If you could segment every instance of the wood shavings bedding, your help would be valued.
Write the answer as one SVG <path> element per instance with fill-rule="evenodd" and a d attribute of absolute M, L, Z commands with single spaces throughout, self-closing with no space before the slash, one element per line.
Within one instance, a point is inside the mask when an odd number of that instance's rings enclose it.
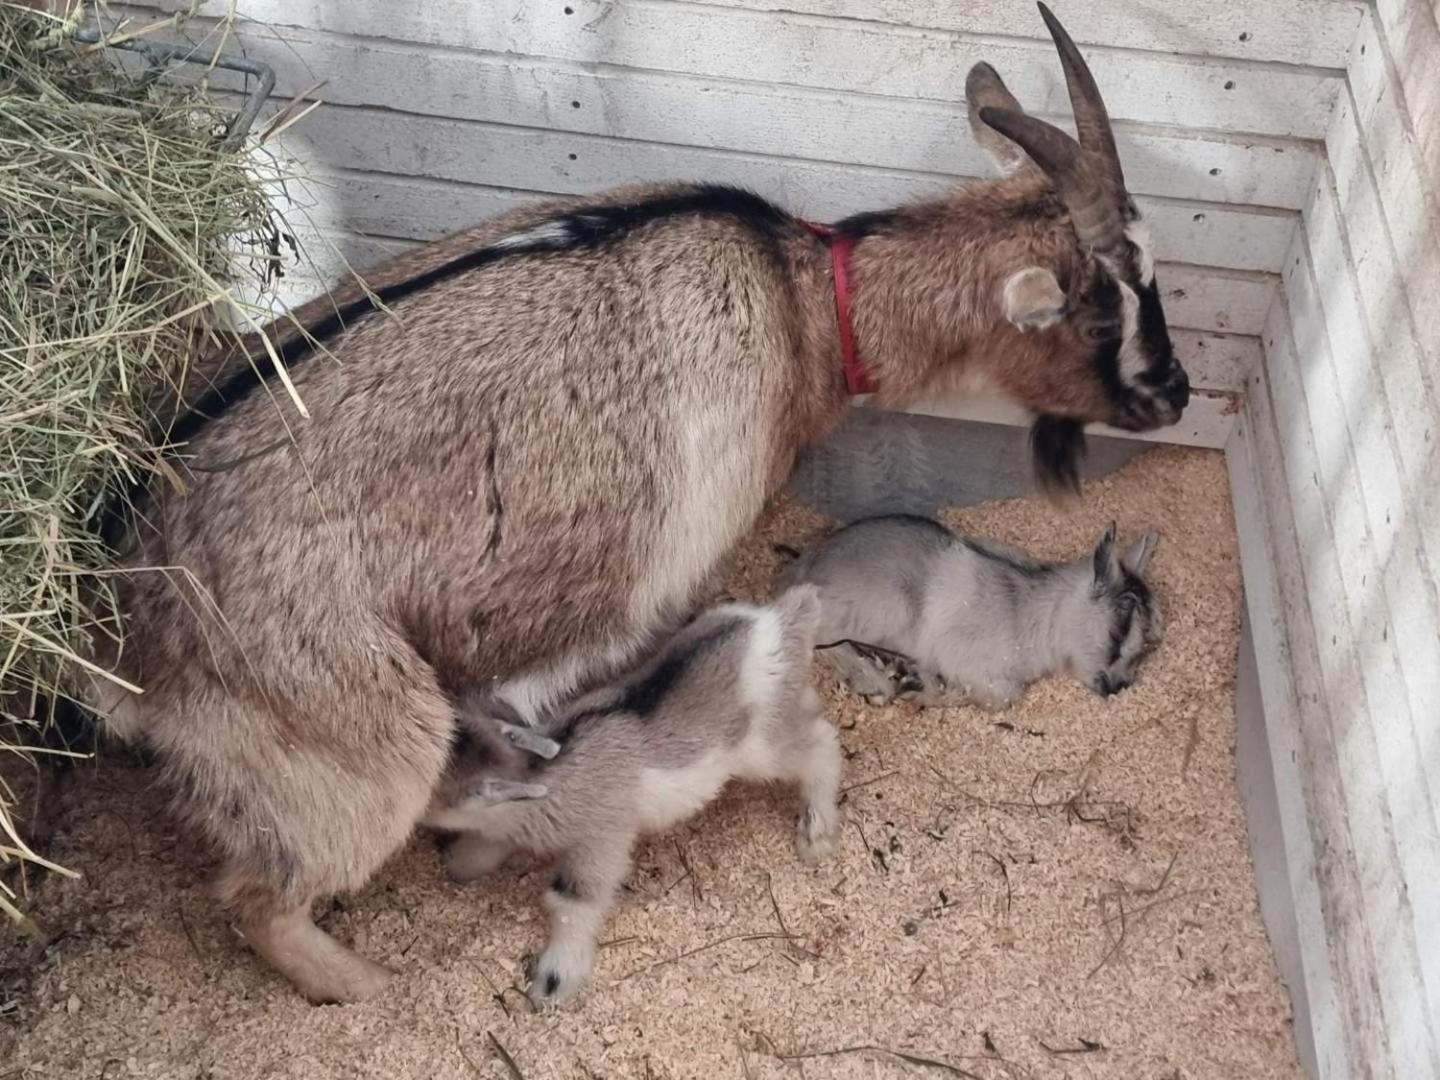
<path fill-rule="evenodd" d="M 836 861 L 808 871 L 794 857 L 792 792 L 734 785 L 695 822 L 642 845 L 626 895 L 605 930 L 594 982 L 573 1008 L 535 1016 L 517 991 L 525 955 L 543 945 L 543 866 L 513 862 L 492 883 L 462 888 L 444 879 L 430 838 L 421 834 L 362 893 L 335 903 L 322 924 L 403 973 L 385 998 L 359 1006 L 311 1008 L 242 948 L 203 890 L 211 862 L 168 825 L 149 770 L 111 759 L 70 803 L 58 853 L 87 880 L 44 882 L 54 941 L 47 949 L 8 938 L 0 950 L 0 1052 L 14 1076 L 243 1078 L 268 1077 L 505 1078 L 522 1077 L 887 1077 L 946 1075 L 986 1080 L 1299 1078 L 1287 1002 L 1261 925 L 1233 763 L 1240 573 L 1223 458 L 1212 451 L 1158 449 L 1087 489 L 1082 503 L 1063 512 L 1032 499 L 995 502 L 945 514 L 950 526 L 1016 543 L 1043 557 L 1071 557 L 1089 549 L 1112 517 L 1126 539 L 1153 525 L 1163 534 L 1150 573 L 1163 604 L 1167 636 L 1131 691 L 1103 700 L 1071 679 L 1039 682 L 1007 713 L 870 706 L 827 687 L 827 705 L 846 746 L 845 840 Z M 772 545 L 805 546 L 830 525 L 794 501 L 781 501 L 733 559 L 718 593 L 762 600 L 783 560 Z"/>

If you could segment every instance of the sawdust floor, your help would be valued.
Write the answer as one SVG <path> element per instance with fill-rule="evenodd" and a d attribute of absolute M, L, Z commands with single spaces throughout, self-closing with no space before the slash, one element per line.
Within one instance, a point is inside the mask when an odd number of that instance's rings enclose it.
<path fill-rule="evenodd" d="M 0 955 L 0 1077 L 352 1077 L 887 1077 L 943 1075 L 978 1078 L 1112 1078 L 1150 1080 L 1298 1077 L 1287 1004 L 1262 927 L 1234 774 L 1234 690 L 1240 587 L 1224 460 L 1216 453 L 1157 449 L 1089 490 L 1068 514 L 1029 500 L 988 504 L 948 515 L 952 524 L 1058 557 L 1085 551 L 1113 515 L 1127 540 L 1148 524 L 1163 531 L 1152 572 L 1165 607 L 1169 635 L 1132 691 L 1104 701 L 1070 680 L 1038 683 L 1009 714 L 865 707 L 833 691 L 828 701 L 848 755 L 844 850 L 835 862 L 809 872 L 792 855 L 794 805 L 789 792 L 733 787 L 696 822 L 643 844 L 625 899 L 610 921 L 593 985 L 575 1008 L 533 1015 L 513 987 L 543 936 L 542 867 L 512 865 L 492 884 L 459 888 L 443 877 L 431 839 L 420 835 L 364 891 L 331 909 L 323 925 L 403 973 L 385 999 L 355 1007 L 309 1007 L 242 948 L 203 890 L 209 860 L 169 826 L 147 770 L 112 759 L 71 802 L 56 854 L 86 874 L 84 884 L 48 879 L 37 898 L 55 940 L 44 950 L 7 937 Z M 816 516 L 795 505 L 779 507 L 740 554 L 727 586 L 737 596 L 762 597 L 779 562 L 771 543 L 805 544 L 825 529 Z"/>

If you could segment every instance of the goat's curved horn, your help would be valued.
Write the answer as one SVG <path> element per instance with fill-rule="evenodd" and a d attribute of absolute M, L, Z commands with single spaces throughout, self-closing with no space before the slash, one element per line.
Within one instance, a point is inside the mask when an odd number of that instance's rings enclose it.
<path fill-rule="evenodd" d="M 1067 132 L 1018 110 L 983 105 L 979 110 L 980 117 L 987 125 L 1021 146 L 1044 172 L 1059 186 L 1064 179 L 1081 166 L 1082 148 Z"/>
<path fill-rule="evenodd" d="M 1093 250 L 1109 251 L 1123 239 L 1123 222 L 1118 194 L 1112 187 L 1107 171 L 1098 154 L 1087 151 L 1066 132 L 1046 122 L 1020 112 L 987 106 L 980 109 L 980 117 L 986 124 L 1021 146 L 1052 181 L 1071 218 L 1072 224 L 1080 241 Z"/>
<path fill-rule="evenodd" d="M 1094 77 L 1073 40 L 1047 5 L 1041 1 L 1037 5 L 1057 48 L 1065 75 L 1080 145 L 1100 157 L 1113 172 L 1109 178 L 1117 189 L 1113 194 L 1118 200 L 1124 189 L 1123 172 L 1108 114 Z"/>

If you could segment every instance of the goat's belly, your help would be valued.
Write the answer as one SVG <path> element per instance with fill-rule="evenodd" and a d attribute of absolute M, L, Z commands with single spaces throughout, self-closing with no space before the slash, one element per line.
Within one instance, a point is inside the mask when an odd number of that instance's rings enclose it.
<path fill-rule="evenodd" d="M 761 423 L 762 403 L 754 394 L 736 394 L 728 397 L 681 402 L 672 418 L 675 460 L 668 463 L 664 507 L 650 552 L 631 602 L 631 616 L 644 626 L 678 600 L 687 599 L 758 518 L 768 495 L 769 463 L 774 435 Z"/>
<path fill-rule="evenodd" d="M 843 640 L 856 641 L 909 654 L 916 646 L 916 629 L 891 609 L 893 605 L 883 601 L 875 601 L 868 597 L 855 599 L 822 592 L 822 612 L 816 635 L 817 644 L 824 645 Z"/>
<path fill-rule="evenodd" d="M 658 832 L 691 818 L 717 795 L 731 775 L 726 754 L 714 752 L 694 764 L 676 769 L 645 769 L 641 771 L 636 803 L 641 829 L 645 832 Z"/>

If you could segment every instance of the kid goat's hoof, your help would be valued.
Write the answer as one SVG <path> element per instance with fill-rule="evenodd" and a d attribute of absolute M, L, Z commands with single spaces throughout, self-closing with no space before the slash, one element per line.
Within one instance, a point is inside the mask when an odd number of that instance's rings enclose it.
<path fill-rule="evenodd" d="M 840 831 L 838 814 L 830 815 L 828 821 L 822 821 L 820 816 L 812 809 L 807 809 L 800 818 L 797 829 L 797 853 L 802 863 L 812 866 L 832 857 L 837 850 Z"/>
<path fill-rule="evenodd" d="M 551 946 L 546 948 L 535 962 L 527 995 L 536 1009 L 563 1004 L 573 998 L 588 982 L 593 966 L 593 956 L 579 955 L 576 951 Z"/>

